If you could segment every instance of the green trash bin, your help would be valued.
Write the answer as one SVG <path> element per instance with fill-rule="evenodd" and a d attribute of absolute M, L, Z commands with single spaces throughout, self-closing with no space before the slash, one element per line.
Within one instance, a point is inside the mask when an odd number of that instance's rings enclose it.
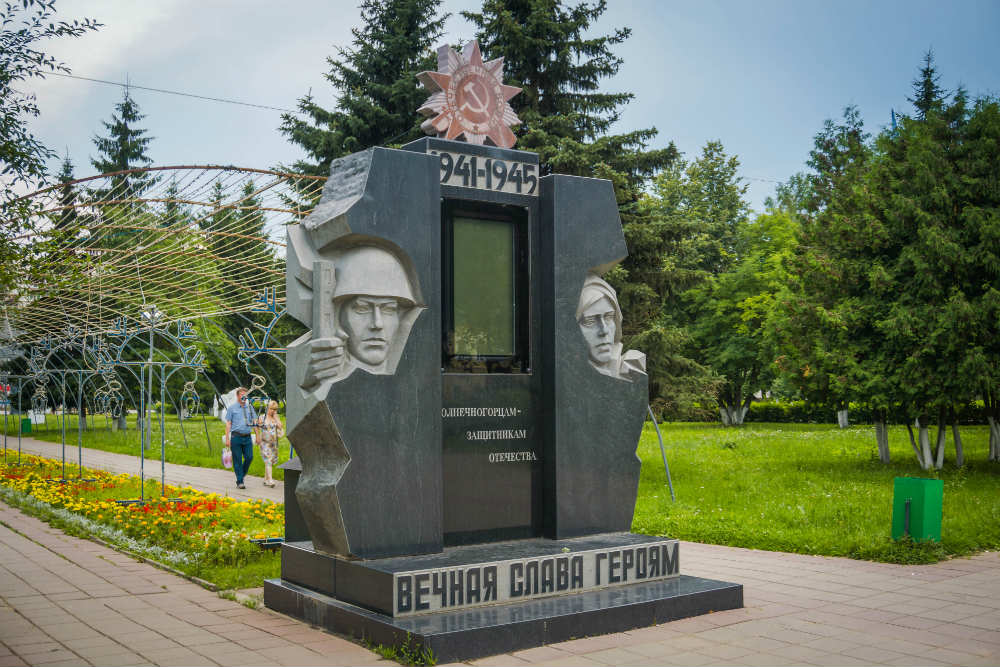
<path fill-rule="evenodd" d="M 21 419 L 21 434 L 30 434 L 32 431 L 32 425 L 30 417 L 25 417 Z"/>
<path fill-rule="evenodd" d="M 943 480 L 897 477 L 894 481 L 894 489 L 892 523 L 892 538 L 896 541 L 908 533 L 914 541 L 941 541 L 942 504 L 943 498 Z"/>

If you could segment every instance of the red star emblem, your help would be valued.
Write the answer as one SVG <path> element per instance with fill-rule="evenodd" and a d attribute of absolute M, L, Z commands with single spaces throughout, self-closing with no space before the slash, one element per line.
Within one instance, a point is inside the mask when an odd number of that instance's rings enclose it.
<path fill-rule="evenodd" d="M 485 144 L 487 139 L 495 146 L 509 149 L 515 145 L 516 137 L 510 128 L 521 123 L 508 103 L 522 88 L 504 85 L 502 81 L 503 57 L 484 62 L 477 42 L 473 41 L 466 45 L 460 55 L 446 45 L 438 48 L 438 72 L 421 72 L 417 78 L 432 94 L 418 112 L 429 118 L 420 125 L 424 132 L 451 140 L 463 136 L 468 143 Z"/>

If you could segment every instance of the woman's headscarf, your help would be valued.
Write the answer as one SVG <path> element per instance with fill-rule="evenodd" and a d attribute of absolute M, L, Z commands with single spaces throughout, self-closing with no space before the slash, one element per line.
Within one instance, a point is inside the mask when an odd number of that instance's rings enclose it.
<path fill-rule="evenodd" d="M 579 323 L 585 310 L 603 298 L 608 298 L 614 308 L 616 328 L 614 340 L 615 346 L 620 345 L 622 337 L 622 315 L 615 290 L 605 281 L 594 273 L 588 273 L 584 283 L 575 317 Z"/>

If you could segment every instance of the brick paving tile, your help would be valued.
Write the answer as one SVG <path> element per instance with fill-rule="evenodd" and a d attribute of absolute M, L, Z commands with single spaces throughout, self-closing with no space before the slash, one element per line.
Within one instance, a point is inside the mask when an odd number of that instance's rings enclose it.
<path fill-rule="evenodd" d="M 607 665 L 627 665 L 632 664 L 637 660 L 637 655 L 623 648 L 610 648 L 586 654 L 587 658 L 601 663 Z"/>
<path fill-rule="evenodd" d="M 901 657 L 886 661 L 881 664 L 905 667 L 911 667 L 914 665 L 919 665 L 922 667 L 945 667 L 950 665 L 948 663 L 932 660 L 925 658 L 918 659 L 912 656 L 903 656 Z"/>
<path fill-rule="evenodd" d="M 784 658 L 807 663 L 812 663 L 816 660 L 826 660 L 832 653 L 799 645 L 791 645 L 772 649 L 770 653 Z"/>
<path fill-rule="evenodd" d="M 702 647 L 712 645 L 713 642 L 695 635 L 683 635 L 665 640 L 660 643 L 677 651 L 695 651 Z"/>
<path fill-rule="evenodd" d="M 883 662 L 887 660 L 891 660 L 906 655 L 901 653 L 870 645 L 851 648 L 839 652 L 844 655 L 875 663 Z"/>
<path fill-rule="evenodd" d="M 231 642 L 222 640 L 222 638 L 217 638 L 218 641 L 190 647 L 194 651 L 201 655 L 209 657 L 214 659 L 217 656 L 223 656 L 238 651 L 248 650 Z"/>
<path fill-rule="evenodd" d="M 599 637 L 588 637 L 586 638 L 576 639 L 550 645 L 553 647 L 568 653 L 577 655 L 613 647 Z"/>
<path fill-rule="evenodd" d="M 920 617 L 939 620 L 944 622 L 957 621 L 970 617 L 980 616 L 991 612 L 991 608 L 976 605 L 966 604 L 952 604 L 941 608 L 924 610 L 918 613 Z"/>
<path fill-rule="evenodd" d="M 546 645 L 539 647 L 531 648 L 508 654 L 512 657 L 527 662 L 535 663 L 568 656 L 572 654 Z"/>
<path fill-rule="evenodd" d="M 866 633 L 859 632 L 851 630 L 842 630 L 841 633 L 830 638 L 841 642 L 859 645 L 867 645 L 876 644 L 880 642 L 883 638 Z M 808 642 L 808 645 L 812 645 L 814 642 Z"/>
<path fill-rule="evenodd" d="M 74 643 L 73 651 L 77 654 L 91 662 L 99 665 L 102 657 L 108 655 L 114 655 L 122 652 L 122 647 L 114 642 L 109 644 L 97 646 L 79 646 Z"/>
<path fill-rule="evenodd" d="M 704 654 L 692 651 L 680 652 L 665 654 L 657 658 L 652 658 L 653 661 L 659 661 L 665 665 L 676 665 L 680 666 L 699 665 L 706 665 L 709 663 L 718 661 L 719 659 L 708 656 Z"/>
<path fill-rule="evenodd" d="M 971 654 L 982 656 L 998 656 L 997 662 L 1000 664 L 1000 645 L 979 641 L 975 639 L 956 639 L 952 642 L 948 643 L 940 648 L 943 648 L 967 652 Z"/>
<path fill-rule="evenodd" d="M 140 650 L 139 652 L 144 658 L 153 663 L 159 665 L 214 665 L 215 662 L 189 649 L 181 647 L 174 649 L 154 649 Z"/>
<path fill-rule="evenodd" d="M 734 660 L 754 652 L 748 648 L 727 644 L 715 644 L 699 648 L 697 652 L 711 657 L 726 660 Z"/>
<path fill-rule="evenodd" d="M 243 652 L 233 651 L 226 655 L 216 657 L 212 658 L 217 664 L 226 667 L 238 667 L 242 665 L 249 667 L 274 665 L 276 661 L 256 653 L 250 652 Z"/>
<path fill-rule="evenodd" d="M 759 653 L 740 657 L 738 662 L 748 666 L 754 667 L 759 666 L 763 667 L 800 665 L 802 661 L 769 653 Z"/>
<path fill-rule="evenodd" d="M 886 623 L 896 626 L 910 628 L 920 630 L 925 630 L 940 624 L 940 621 L 928 618 L 918 616 L 896 615 L 898 616 L 894 619 Z"/>
<path fill-rule="evenodd" d="M 633 643 L 623 648 L 631 653 L 636 657 L 655 657 L 664 655 L 672 651 L 669 645 L 663 642 L 651 641 L 644 641 L 646 642 Z"/>
<path fill-rule="evenodd" d="M 103 667 L 130 667 L 143 664 L 148 664 L 148 661 L 131 652 L 123 651 L 118 653 L 109 655 L 102 656 L 97 664 Z"/>
<path fill-rule="evenodd" d="M 726 642 L 745 637 L 759 635 L 751 628 L 747 628 L 747 623 L 742 624 L 720 627 L 704 631 L 697 633 L 693 636 L 703 641 L 705 645 L 712 645 L 718 642 Z"/>
<path fill-rule="evenodd" d="M 873 664 L 872 661 L 856 658 L 841 654 L 830 654 L 827 656 L 821 656 L 808 660 L 809 664 L 816 665 L 822 667 L 847 667 L 857 665 L 863 665 L 867 666 Z"/>
<path fill-rule="evenodd" d="M 666 625 L 676 631 L 686 633 L 691 633 L 714 628 L 720 626 L 710 619 L 710 615 L 689 618 L 671 622 Z"/>
<path fill-rule="evenodd" d="M 49 656 L 59 656 L 58 659 L 62 659 L 67 652 L 64 646 L 60 644 L 54 644 L 52 645 L 30 645 L 21 650 L 16 650 L 16 653 L 22 658 L 30 662 L 42 662 Z"/>
<path fill-rule="evenodd" d="M 994 630 L 1000 627 L 1000 613 L 993 613 L 967 617 L 960 620 L 961 624 L 975 627 L 979 627 L 985 630 Z"/>
<path fill-rule="evenodd" d="M 920 642 L 909 640 L 887 638 L 883 638 L 873 645 L 888 650 L 904 654 L 919 655 L 928 650 L 935 647 L 931 645 L 926 641 Z"/>
<path fill-rule="evenodd" d="M 762 637 L 768 638 L 792 644 L 799 644 L 816 639 L 818 635 L 791 629 L 784 628 L 763 633 Z"/>
<path fill-rule="evenodd" d="M 632 643 L 650 641 L 660 641 L 679 636 L 680 633 L 664 625 L 641 628 L 629 631 L 625 633 L 633 640 Z"/>
<path fill-rule="evenodd" d="M 467 663 L 479 667 L 505 667 L 531 664 L 510 654 L 502 654 L 504 655 L 491 656 L 474 660 Z"/>
<path fill-rule="evenodd" d="M 252 650 L 257 650 L 267 648 L 291 647 L 296 645 L 281 637 L 276 636 L 264 633 L 258 633 L 254 636 L 248 638 L 236 639 L 235 643 Z"/>
<path fill-rule="evenodd" d="M 780 619 L 783 626 L 789 629 L 795 629 L 817 637 L 828 637 L 839 636 L 851 632 L 842 628 L 828 626 L 823 624 L 793 617 L 785 617 Z"/>
<path fill-rule="evenodd" d="M 943 662 L 955 665 L 964 665 L 983 657 L 964 651 L 945 648 L 933 648 L 920 652 L 920 657 L 926 657 Z"/>
<path fill-rule="evenodd" d="M 909 628 L 891 625 L 881 625 L 872 627 L 869 633 L 872 637 L 877 637 L 879 645 L 887 639 L 893 639 L 906 641 L 921 644 L 942 646 L 950 640 L 947 637 L 935 634 L 926 630 Z"/>
<path fill-rule="evenodd" d="M 579 655 L 575 655 L 564 658 L 560 658 L 536 664 L 548 667 L 570 667 L 583 666 L 602 665 L 604 664 Z"/>

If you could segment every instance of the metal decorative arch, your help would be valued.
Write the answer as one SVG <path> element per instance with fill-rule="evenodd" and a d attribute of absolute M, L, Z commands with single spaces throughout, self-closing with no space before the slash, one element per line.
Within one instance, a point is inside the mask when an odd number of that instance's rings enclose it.
<path fill-rule="evenodd" d="M 179 396 L 169 396 L 183 428 L 183 416 L 203 410 L 205 404 L 194 383 L 199 377 L 212 383 L 205 372 L 204 348 L 210 340 L 194 341 L 196 331 L 206 331 L 204 322 L 221 316 L 242 315 L 249 324 L 237 338 L 217 326 L 237 350 L 226 372 L 236 380 L 235 366 L 240 363 L 262 395 L 266 384 L 275 385 L 260 362 L 266 356 L 284 363 L 284 341 L 275 340 L 275 325 L 284 313 L 284 226 L 307 215 L 318 200 L 326 178 L 269 170 L 207 165 L 150 168 L 122 171 L 54 184 L 27 195 L 0 210 L 0 223 L 21 232 L 15 240 L 26 249 L 0 287 L 0 367 L 18 380 L 18 402 L 31 386 L 31 408 L 41 413 L 54 399 L 67 406 L 67 377 L 76 379 L 77 410 L 82 414 L 84 406 L 115 416 L 123 414 L 127 398 L 138 413 L 153 402 L 152 378 L 159 374 L 162 452 L 166 379 L 183 369 L 186 382 Z M 148 418 L 144 422 L 142 448 L 152 444 Z M 246 316 L 252 313 L 271 314 L 268 322 Z M 213 382 L 212 391 L 222 396 Z"/>

